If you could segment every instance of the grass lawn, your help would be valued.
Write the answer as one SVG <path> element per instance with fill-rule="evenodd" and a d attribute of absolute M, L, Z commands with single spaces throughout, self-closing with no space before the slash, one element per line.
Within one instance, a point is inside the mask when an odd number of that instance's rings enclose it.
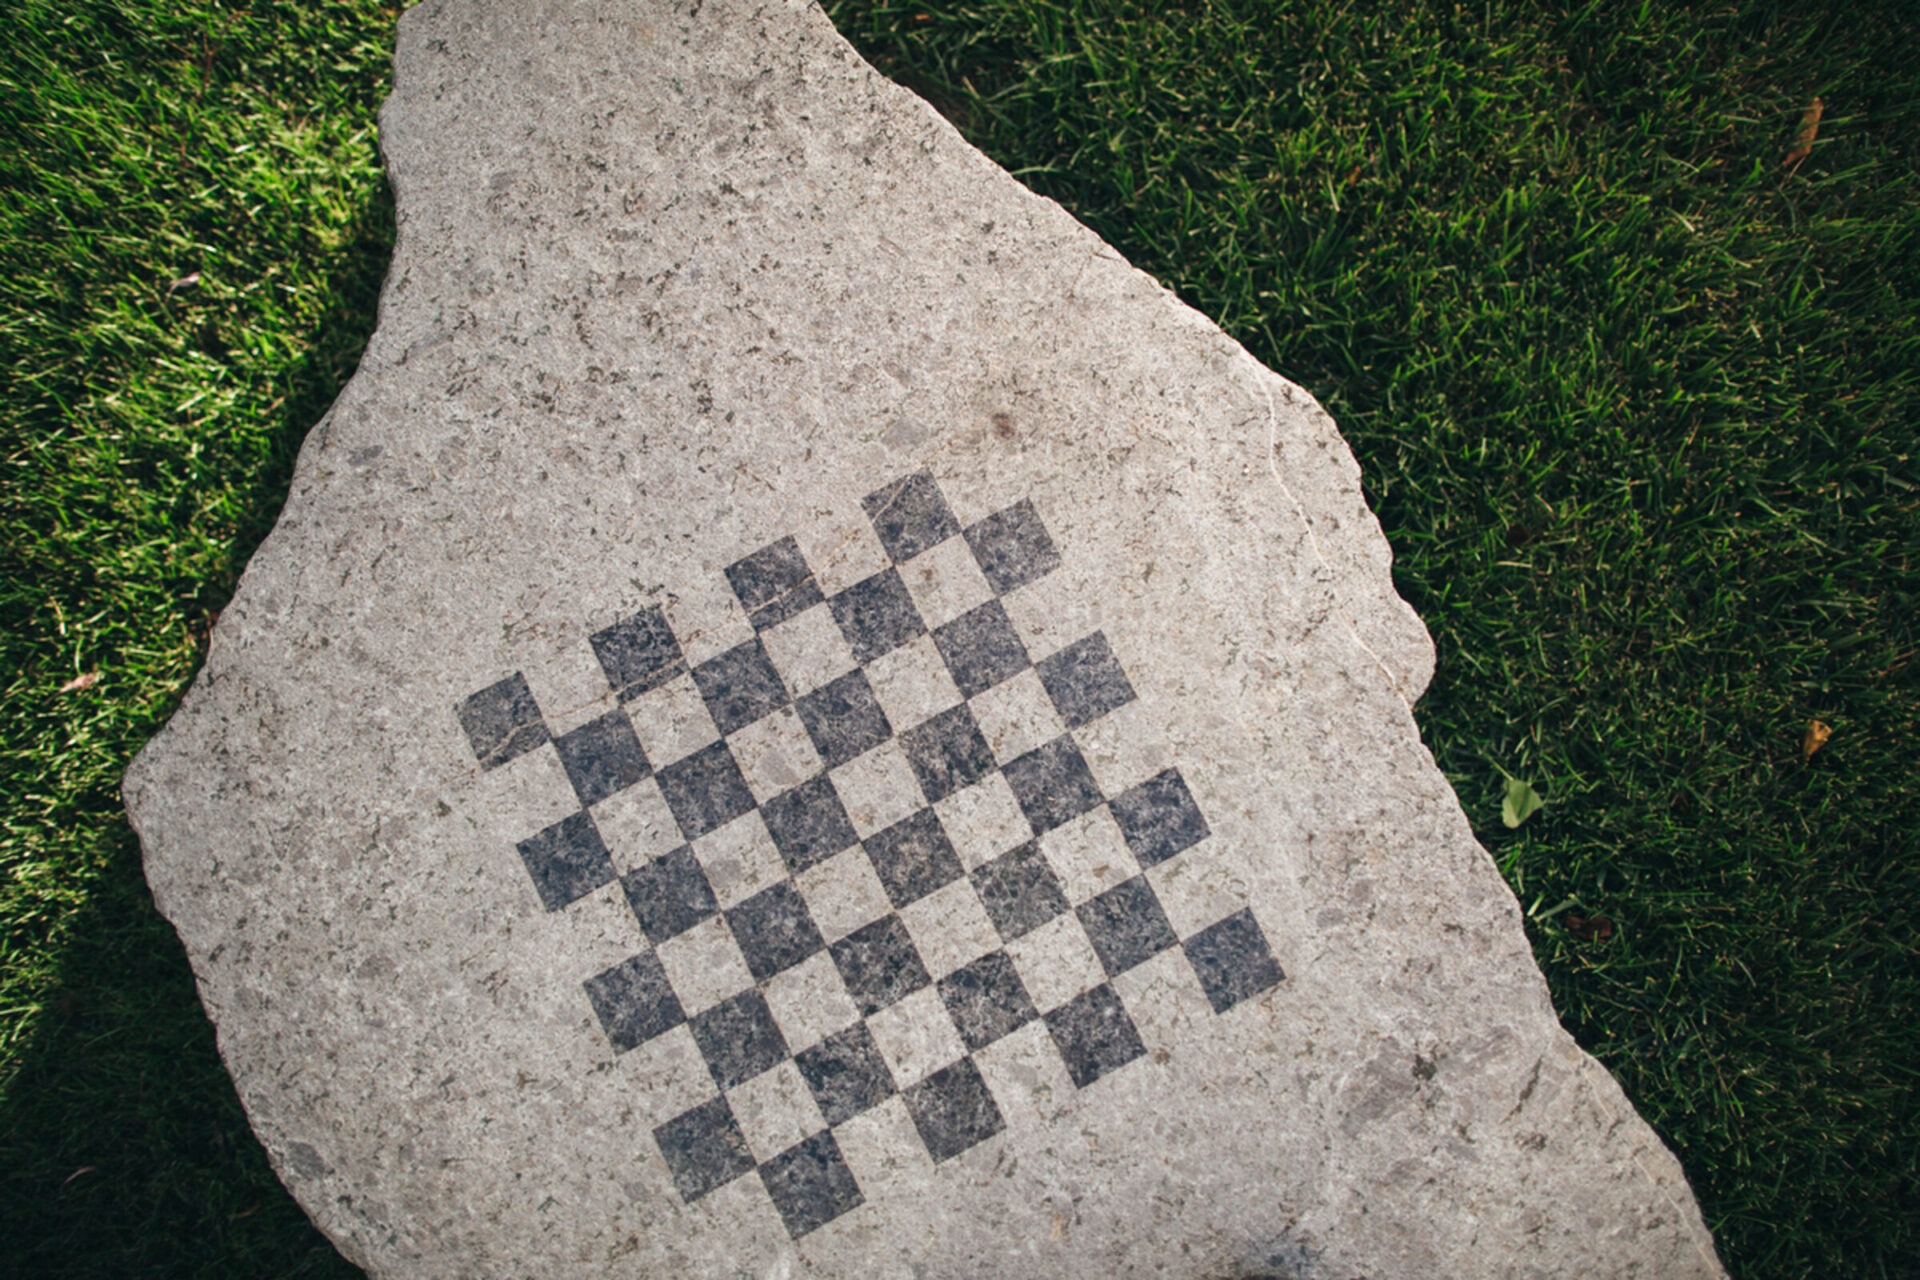
<path fill-rule="evenodd" d="M 1427 740 L 1520 901 L 1562 1017 L 1680 1155 L 1738 1277 L 1920 1275 L 1920 928 L 1920 11 L 1904 0 L 1835 5 L 1418 4 L 1363 0 L 1165 6 L 984 0 L 958 7 L 842 0 L 836 21 L 883 70 L 928 96 L 967 136 L 1328 404 L 1358 454 L 1405 592 L 1435 634 L 1440 668 L 1420 713 Z M 227 591 L 282 502 L 296 445 L 348 376 L 370 331 L 393 221 L 374 146 L 396 8 L 351 0 L 239 4 L 10 0 L 0 77 L 0 1093 L 0 1273 L 88 1275 L 350 1275 L 273 1179 L 222 1072 L 179 945 L 148 899 L 116 792 L 120 770 L 178 700 Z M 1504 773 L 1530 781 L 1549 803 L 1516 831 L 1500 822 Z M 1814 97 L 1825 109 L 1808 156 L 1783 163 Z M 1817 718 L 1832 738 L 1806 759 L 1802 735 Z"/>

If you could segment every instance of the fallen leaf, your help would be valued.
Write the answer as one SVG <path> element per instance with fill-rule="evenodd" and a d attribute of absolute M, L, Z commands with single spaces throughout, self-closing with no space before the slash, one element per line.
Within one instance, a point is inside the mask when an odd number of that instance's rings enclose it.
<path fill-rule="evenodd" d="M 168 297 L 182 289 L 192 287 L 202 279 L 200 271 L 196 271 L 174 279 L 169 286 L 167 292 Z"/>
<path fill-rule="evenodd" d="M 1614 932 L 1613 922 L 1609 918 L 1602 916 L 1589 917 L 1570 912 L 1564 917 L 1568 930 L 1580 941 L 1605 943 L 1610 940 Z"/>
<path fill-rule="evenodd" d="M 1804 764 L 1827 743 L 1832 735 L 1832 727 L 1815 718 L 1807 724 L 1800 747 L 1800 759 Z"/>
<path fill-rule="evenodd" d="M 84 690 L 98 683 L 101 677 L 99 671 L 92 671 L 74 677 L 61 686 L 57 692 L 61 694 L 65 694 Z"/>
<path fill-rule="evenodd" d="M 1507 779 L 1502 811 L 1502 819 L 1505 826 L 1511 829 L 1519 827 L 1529 816 L 1544 806 L 1544 799 L 1526 782 L 1510 777 Z"/>
<path fill-rule="evenodd" d="M 1784 156 L 1783 165 L 1796 166 L 1810 156 L 1824 109 L 1822 99 L 1815 97 L 1804 113 L 1793 146 Z"/>

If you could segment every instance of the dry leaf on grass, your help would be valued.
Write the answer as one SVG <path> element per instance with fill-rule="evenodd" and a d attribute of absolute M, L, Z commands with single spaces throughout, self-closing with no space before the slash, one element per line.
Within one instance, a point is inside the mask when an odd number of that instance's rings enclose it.
<path fill-rule="evenodd" d="M 91 687 L 99 681 L 101 676 L 97 670 L 76 676 L 60 686 L 57 692 L 63 694 L 81 691 Z"/>
<path fill-rule="evenodd" d="M 1613 936 L 1614 928 L 1613 922 L 1609 918 L 1602 916 L 1587 917 L 1570 911 L 1564 918 L 1568 931 L 1581 941 L 1606 943 Z"/>
<path fill-rule="evenodd" d="M 1816 719 L 1809 722 L 1803 735 L 1800 748 L 1800 760 L 1805 763 L 1828 742 L 1832 735 L 1832 728 L 1821 720 Z"/>
<path fill-rule="evenodd" d="M 1792 148 L 1786 154 L 1782 163 L 1788 166 L 1796 166 L 1810 156 L 1824 109 L 1822 99 L 1815 97 L 1804 113 Z"/>

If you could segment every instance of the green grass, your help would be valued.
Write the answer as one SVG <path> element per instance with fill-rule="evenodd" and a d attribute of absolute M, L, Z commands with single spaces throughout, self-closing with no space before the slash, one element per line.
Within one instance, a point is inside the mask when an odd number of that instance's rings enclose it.
<path fill-rule="evenodd" d="M 1920 975 L 1915 964 L 1920 832 L 1920 18 L 1908 4 L 1645 6 L 1339 4 L 1163 6 L 981 2 L 957 7 L 841 2 L 835 18 L 871 59 L 933 100 L 971 139 L 1326 402 L 1353 445 L 1398 558 L 1395 577 L 1435 634 L 1440 668 L 1420 713 L 1427 740 L 1520 899 L 1562 1017 L 1678 1152 L 1738 1277 L 1920 1274 Z M 369 4 L 157 5 L 11 4 L 0 78 L 0 600 L 6 716 L 0 722 L 0 1269 L 68 1275 L 346 1273 L 273 1181 L 220 1069 L 178 945 L 148 903 L 114 789 L 120 769 L 180 696 L 211 617 L 285 494 L 292 450 L 347 375 L 368 333 L 391 227 L 370 126 L 386 73 L 393 11 Z M 1550 803 L 1516 832 L 1499 821 L 1503 769 L 1534 782 Z M 1827 110 L 1811 157 L 1780 163 L 1814 94 Z M 1833 725 L 1832 742 L 1806 763 L 1797 749 L 1809 719 Z M 1576 915 L 1612 921 L 1607 939 L 1567 924 Z"/>

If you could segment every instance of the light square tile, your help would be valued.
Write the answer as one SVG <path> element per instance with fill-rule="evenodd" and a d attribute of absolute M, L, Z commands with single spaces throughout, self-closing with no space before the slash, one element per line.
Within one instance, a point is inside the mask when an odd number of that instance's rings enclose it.
<path fill-rule="evenodd" d="M 1176 947 L 1153 957 L 1111 981 L 1151 1057 L 1163 1062 L 1206 1040 L 1215 1014 L 1182 948 Z"/>
<path fill-rule="evenodd" d="M 993 592 L 964 538 L 956 537 L 944 541 L 900 567 L 901 576 L 928 627 L 937 627 L 994 597 Z"/>
<path fill-rule="evenodd" d="M 831 944 L 892 910 L 884 888 L 864 851 L 854 846 L 795 876 L 795 883 L 807 903 L 811 915 L 825 940 Z"/>
<path fill-rule="evenodd" d="M 960 1058 L 967 1051 L 935 987 L 922 988 L 869 1018 L 867 1024 L 897 1086 L 904 1090 L 932 1072 Z"/>
<path fill-rule="evenodd" d="M 795 967 L 770 978 L 763 988 L 769 1006 L 791 1050 L 797 1054 L 856 1021 L 861 1013 L 848 993 L 830 954 L 822 951 Z"/>
<path fill-rule="evenodd" d="M 1145 700 L 1137 698 L 1074 731 L 1073 736 L 1096 781 L 1110 798 L 1158 774 L 1174 762 L 1161 728 Z M 1182 769 L 1183 775 L 1190 776 L 1190 770 Z"/>
<path fill-rule="evenodd" d="M 717 915 L 660 944 L 655 950 L 684 1012 L 690 1017 L 754 985 L 754 980 L 724 918 Z"/>
<path fill-rule="evenodd" d="M 922 635 L 869 663 L 865 669 L 871 688 L 897 735 L 960 703 L 961 695 L 930 635 Z"/>
<path fill-rule="evenodd" d="M 1003 774 L 995 770 L 978 782 L 944 798 L 934 806 L 963 866 L 970 871 L 1031 839 L 1031 828 Z"/>
<path fill-rule="evenodd" d="M 1205 842 L 1147 870 L 1146 876 L 1176 933 L 1184 939 L 1242 909 L 1248 901 L 1251 887 L 1231 866 L 1209 856 L 1213 849 Z"/>
<path fill-rule="evenodd" d="M 664 612 L 689 666 L 696 666 L 754 637 L 754 631 L 745 611 L 736 598 L 724 572 L 695 574 L 674 585 L 677 593 L 663 603 Z"/>
<path fill-rule="evenodd" d="M 1076 906 L 1138 874 L 1140 869 L 1109 810 L 1102 805 L 1039 837 L 1039 844 L 1071 904 Z"/>
<path fill-rule="evenodd" d="M 999 936 L 968 879 L 959 879 L 898 911 L 930 975 L 937 980 L 1000 946 Z"/>
<path fill-rule="evenodd" d="M 1097 605 L 1082 604 L 1086 592 L 1073 590 L 1064 578 L 1064 571 L 1057 571 L 1001 596 L 1001 603 L 1035 663 L 1102 627 L 1104 611 Z"/>
<path fill-rule="evenodd" d="M 795 536 L 823 593 L 830 597 L 888 567 L 890 560 L 867 518 L 857 509 L 821 522 L 814 527 L 796 532 Z"/>
<path fill-rule="evenodd" d="M 821 772 L 822 763 L 804 726 L 793 707 L 787 705 L 729 735 L 728 744 L 756 801 L 763 803 Z"/>
<path fill-rule="evenodd" d="M 754 1157 L 764 1162 L 826 1127 L 810 1089 L 795 1064 L 789 1059 L 728 1091 L 728 1103 Z"/>
<path fill-rule="evenodd" d="M 969 702 L 982 733 L 998 761 L 1006 762 L 1044 745 L 1065 731 L 1065 726 L 1035 671 L 1031 668 L 976 696 Z"/>
<path fill-rule="evenodd" d="M 525 944 L 533 954 L 523 957 L 530 971 L 538 969 L 542 986 L 551 974 L 556 956 L 569 956 L 568 973 L 577 964 L 582 978 L 605 970 L 651 947 L 617 880 L 579 898 L 563 910 L 543 915 L 537 936 L 528 936 Z M 534 900 L 530 884 L 527 900 Z"/>
<path fill-rule="evenodd" d="M 694 842 L 692 848 L 705 871 L 720 908 L 732 907 L 786 877 L 786 864 L 758 812 L 749 812 Z"/>
<path fill-rule="evenodd" d="M 685 843 L 678 827 L 656 783 L 650 777 L 594 805 L 590 812 L 617 870 L 622 874 L 662 856 Z"/>
<path fill-rule="evenodd" d="M 852 650 L 835 622 L 828 606 L 823 603 L 804 610 L 795 616 L 761 633 L 762 643 L 789 692 L 796 698 L 821 686 L 856 666 Z"/>
<path fill-rule="evenodd" d="M 835 1127 L 835 1137 L 844 1158 L 871 1202 L 906 1194 L 935 1174 L 936 1167 L 919 1136 L 903 1098 L 897 1094 Z"/>
<path fill-rule="evenodd" d="M 476 773 L 470 788 L 472 811 L 485 817 L 509 847 L 580 810 L 579 800 L 552 744 L 548 743 L 491 770 Z M 914 787 L 909 771 L 908 786 Z"/>
<path fill-rule="evenodd" d="M 675 762 L 718 739 L 720 734 L 690 674 L 682 674 L 626 703 L 628 718 L 654 771 Z"/>
<path fill-rule="evenodd" d="M 1037 1139 L 1043 1143 L 1058 1142 L 1058 1134 L 1045 1133 L 1073 1103 L 1078 1094 L 1044 1021 L 1036 1019 L 974 1054 L 974 1060 L 1002 1112 L 1015 1141 Z"/>
<path fill-rule="evenodd" d="M 911 767 L 897 741 L 889 740 L 833 771 L 832 782 L 855 830 L 863 839 L 889 827 L 925 806 L 925 800 Z"/>
<path fill-rule="evenodd" d="M 617 1057 L 611 1068 L 630 1084 L 626 1093 L 648 1130 L 712 1098 L 717 1091 L 709 1067 L 687 1025 L 681 1024 Z M 593 1032 L 604 1046 L 605 1041 L 596 1022 Z"/>
<path fill-rule="evenodd" d="M 1076 915 L 1069 911 L 1005 945 L 1035 1006 L 1045 1014 L 1105 980 L 1105 972 Z"/>
<path fill-rule="evenodd" d="M 527 655 L 521 672 L 538 704 L 552 736 L 560 736 L 605 713 L 616 704 L 612 689 L 589 643 L 583 637 L 573 642 L 556 645 L 548 651 Z"/>

